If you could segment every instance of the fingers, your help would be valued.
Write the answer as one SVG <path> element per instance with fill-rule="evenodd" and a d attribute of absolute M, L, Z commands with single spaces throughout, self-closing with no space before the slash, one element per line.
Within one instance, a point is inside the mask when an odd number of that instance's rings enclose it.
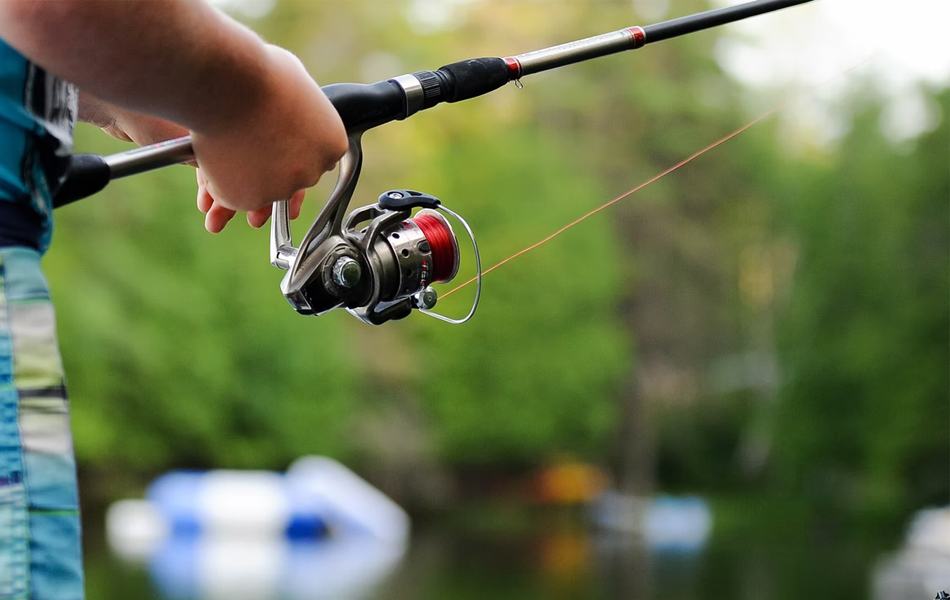
<path fill-rule="evenodd" d="M 226 208 L 219 204 L 213 204 L 205 215 L 205 227 L 208 232 L 213 233 L 220 233 L 228 223 L 235 215 L 236 211 Z"/>
<path fill-rule="evenodd" d="M 132 141 L 140 145 L 144 145 L 188 135 L 188 130 L 179 124 L 156 117 L 124 109 L 113 107 L 113 123 L 111 128 L 107 129 L 112 135 Z"/>
<path fill-rule="evenodd" d="M 101 128 L 104 132 L 113 137 L 122 141 L 130 142 L 134 141 L 130 135 L 123 130 L 113 122 Z"/>
<path fill-rule="evenodd" d="M 205 214 L 205 229 L 211 233 L 219 233 L 235 215 L 235 211 L 226 208 L 220 205 L 215 203 L 214 199 L 207 187 L 207 181 L 202 171 L 196 169 L 197 191 L 196 201 L 198 210 Z"/>
<path fill-rule="evenodd" d="M 290 219 L 297 219 L 300 215 L 302 204 L 305 198 L 306 190 L 304 189 L 295 193 L 291 198 L 289 204 Z"/>
<path fill-rule="evenodd" d="M 271 215 L 272 209 L 272 204 L 257 210 L 247 212 L 247 221 L 250 226 L 255 228 L 259 228 L 267 222 Z"/>
<path fill-rule="evenodd" d="M 207 189 L 207 183 L 202 171 L 199 169 L 196 170 L 197 184 L 197 207 L 200 212 L 204 214 L 207 214 L 214 202 L 213 198 Z"/>
<path fill-rule="evenodd" d="M 196 169 L 197 190 L 196 201 L 198 210 L 205 215 L 205 229 L 211 233 L 220 233 L 237 212 L 224 207 L 216 202 L 208 189 L 208 182 L 201 169 Z M 259 228 L 265 224 L 272 215 L 272 205 L 268 205 L 262 208 L 248 212 L 246 218 L 249 225 L 255 228 Z M 299 217 L 306 190 L 299 190 L 289 199 L 289 212 L 291 220 Z"/>
<path fill-rule="evenodd" d="M 272 204 L 265 207 L 257 210 L 247 212 L 247 221 L 249 225 L 255 228 L 259 228 L 265 224 L 272 214 Z M 299 190 L 289 199 L 289 214 L 291 219 L 295 219 L 299 217 L 302 205 L 305 195 L 306 190 Z"/>

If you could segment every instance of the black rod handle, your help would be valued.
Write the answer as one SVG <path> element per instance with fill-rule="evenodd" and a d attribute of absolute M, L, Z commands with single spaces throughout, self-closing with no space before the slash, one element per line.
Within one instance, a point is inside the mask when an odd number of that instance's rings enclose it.
<path fill-rule="evenodd" d="M 71 157 L 64 179 L 54 195 L 53 206 L 57 208 L 92 195 L 102 190 L 110 181 L 112 177 L 111 170 L 104 157 L 92 154 L 78 154 Z"/>

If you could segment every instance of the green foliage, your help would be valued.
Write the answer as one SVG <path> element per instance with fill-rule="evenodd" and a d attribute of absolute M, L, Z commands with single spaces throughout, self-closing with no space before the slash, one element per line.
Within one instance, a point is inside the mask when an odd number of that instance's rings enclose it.
<path fill-rule="evenodd" d="M 947 141 L 950 137 L 950 92 L 939 97 L 943 117 L 940 128 L 903 148 L 894 147 L 879 133 L 879 109 L 872 104 L 861 110 L 836 159 L 802 183 L 783 211 L 800 247 L 794 290 L 781 322 L 779 344 L 785 378 L 777 439 L 778 462 L 776 473 L 786 490 L 838 508 L 857 506 L 868 512 L 890 514 L 899 507 L 947 501 L 947 442 L 950 438 L 947 377 L 950 283 L 948 279 L 950 164 Z"/>
<path fill-rule="evenodd" d="M 616 418 L 616 384 L 627 368 L 627 342 L 616 321 L 619 282 L 616 245 L 606 218 L 588 222 L 486 277 L 480 316 L 469 326 L 448 331 L 436 324 L 426 328 L 420 360 L 427 366 L 423 390 L 446 456 L 466 462 L 534 460 L 551 452 L 582 453 L 596 458 Z M 432 165 L 439 171 L 454 174 L 446 189 L 446 198 L 478 197 L 477 203 L 464 202 L 491 263 L 541 238 L 604 198 L 595 182 L 571 169 L 557 143 L 519 128 L 499 137 L 480 136 L 449 147 Z M 471 294 L 471 288 L 450 306 L 458 313 Z M 484 169 L 486 155 L 496 163 Z"/>

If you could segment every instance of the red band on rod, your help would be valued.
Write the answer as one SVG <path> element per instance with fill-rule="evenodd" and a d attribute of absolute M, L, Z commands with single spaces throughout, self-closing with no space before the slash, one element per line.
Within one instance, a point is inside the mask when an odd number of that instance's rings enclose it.
<path fill-rule="evenodd" d="M 521 76 L 521 64 L 516 58 L 512 57 L 507 57 L 503 59 L 507 66 L 509 74 L 509 80 L 518 80 Z"/>
<path fill-rule="evenodd" d="M 646 36 L 645 31 L 642 27 L 638 26 L 628 27 L 624 30 L 632 36 L 634 43 L 633 48 L 636 49 L 642 47 L 646 42 Z"/>

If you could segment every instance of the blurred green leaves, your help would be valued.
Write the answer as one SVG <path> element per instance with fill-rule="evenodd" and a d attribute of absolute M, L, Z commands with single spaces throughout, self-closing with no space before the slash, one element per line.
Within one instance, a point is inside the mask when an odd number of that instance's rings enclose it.
<path fill-rule="evenodd" d="M 879 107 L 865 103 L 836 160 L 800 184 L 797 192 L 781 210 L 787 219 L 781 228 L 793 232 L 800 249 L 792 296 L 779 327 L 779 345 L 785 377 L 777 438 L 779 463 L 776 474 L 786 488 L 839 508 L 856 506 L 867 512 L 889 514 L 903 506 L 947 501 L 947 445 L 950 438 L 950 406 L 948 402 L 948 334 L 950 330 L 948 265 L 950 208 L 950 93 L 944 91 L 939 97 L 943 117 L 940 127 L 905 148 L 896 148 L 879 133 Z"/>

